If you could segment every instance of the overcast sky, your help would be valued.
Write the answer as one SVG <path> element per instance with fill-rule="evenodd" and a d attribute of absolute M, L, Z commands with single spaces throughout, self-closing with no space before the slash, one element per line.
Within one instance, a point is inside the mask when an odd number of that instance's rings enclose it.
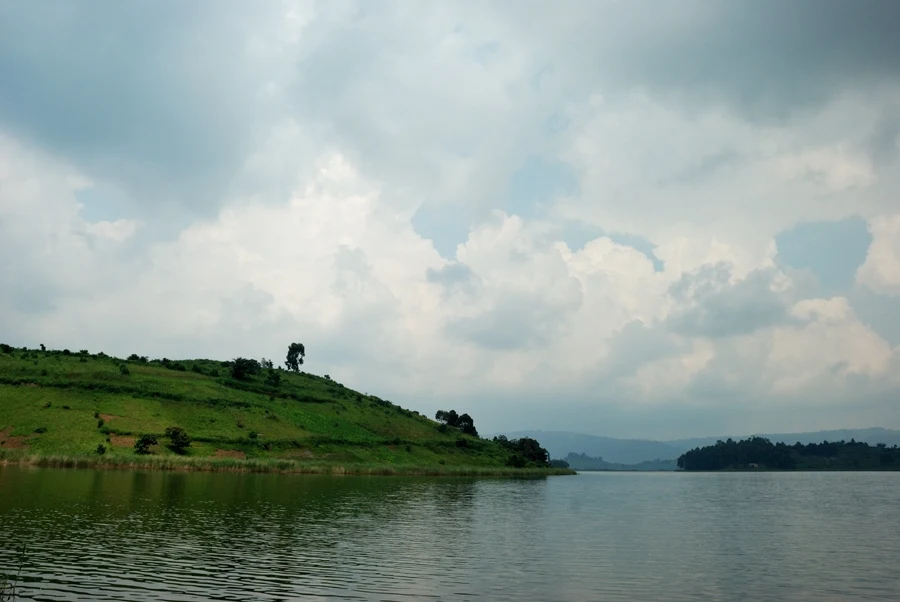
<path fill-rule="evenodd" d="M 291 340 L 307 344 L 307 369 L 430 415 L 439 408 L 470 412 L 482 432 L 535 428 L 654 438 L 875 426 L 900 428 L 900 35 L 900 3 L 893 0 L 483 2 L 86 0 L 70 3 L 0 0 L 0 340 L 13 344 L 184 358 L 273 357 L 281 361 Z"/>

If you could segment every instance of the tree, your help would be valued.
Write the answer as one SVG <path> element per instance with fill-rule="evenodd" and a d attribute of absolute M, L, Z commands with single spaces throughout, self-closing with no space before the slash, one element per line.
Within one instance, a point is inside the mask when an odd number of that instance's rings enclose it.
<path fill-rule="evenodd" d="M 190 445 L 191 439 L 183 428 L 179 427 L 167 427 L 165 431 L 165 435 L 170 441 L 170 448 L 178 454 L 183 454 Z"/>
<path fill-rule="evenodd" d="M 439 410 L 435 416 L 436 420 L 442 422 L 448 426 L 453 427 L 458 427 L 459 421 L 459 416 L 455 410 L 451 410 L 447 411 Z"/>
<path fill-rule="evenodd" d="M 245 380 L 253 375 L 259 374 L 262 368 L 260 364 L 257 360 L 239 357 L 233 360 L 231 366 L 231 371 L 232 377 L 238 380 Z"/>
<path fill-rule="evenodd" d="M 474 425 L 474 421 L 469 414 L 465 413 L 458 417 L 457 426 L 461 431 L 462 433 L 477 437 L 478 433 Z"/>
<path fill-rule="evenodd" d="M 304 363 L 305 351 L 305 346 L 301 343 L 291 343 L 289 346 L 285 363 L 287 369 L 295 372 L 299 372 L 300 366 Z"/>
<path fill-rule="evenodd" d="M 150 434 L 142 434 L 137 440 L 134 447 L 135 453 L 143 455 L 150 453 L 150 447 L 158 443 L 157 436 Z"/>

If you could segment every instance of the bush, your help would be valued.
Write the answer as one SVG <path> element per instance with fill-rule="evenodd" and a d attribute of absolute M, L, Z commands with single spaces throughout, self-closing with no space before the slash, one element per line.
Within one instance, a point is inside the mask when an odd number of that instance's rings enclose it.
<path fill-rule="evenodd" d="M 461 438 L 456 440 L 456 447 L 460 448 L 464 448 L 468 447 L 468 443 L 467 440 Z"/>
<path fill-rule="evenodd" d="M 124 364 L 120 364 L 119 368 L 121 375 L 126 376 L 130 375 L 130 371 L 127 365 L 123 363 Z"/>
<path fill-rule="evenodd" d="M 48 401 L 43 406 L 43 408 L 47 409 L 52 407 L 52 403 Z"/>
<path fill-rule="evenodd" d="M 273 369 L 269 369 L 265 381 L 267 385 L 278 388 L 281 384 L 281 375 L 277 371 Z"/>
<path fill-rule="evenodd" d="M 62 354 L 67 356 L 70 355 L 71 355 L 71 351 L 68 349 L 63 349 Z"/>
<path fill-rule="evenodd" d="M 102 444 L 98 444 L 97 449 L 96 447 L 95 453 L 99 455 L 103 455 L 105 454 L 107 449 L 105 445 L 101 443 Z"/>
<path fill-rule="evenodd" d="M 83 349 L 78 352 L 82 355 L 89 355 L 89 351 L 87 349 Z"/>
<path fill-rule="evenodd" d="M 39 427 L 34 430 L 35 435 L 36 434 L 42 434 L 47 432 L 47 428 L 45 427 Z"/>
<path fill-rule="evenodd" d="M 42 369 L 40 373 L 40 374 L 42 377 L 46 377 L 48 375 L 48 371 L 46 369 Z"/>
<path fill-rule="evenodd" d="M 183 454 L 190 445 L 191 439 L 184 429 L 180 427 L 167 427 L 165 431 L 165 435 L 170 441 L 170 448 L 177 453 Z"/>
<path fill-rule="evenodd" d="M 150 447 L 158 443 L 157 436 L 150 434 L 144 434 L 139 437 L 135 443 L 134 448 L 135 453 L 143 455 L 151 453 L 150 451 Z"/>
<path fill-rule="evenodd" d="M 66 410 L 70 410 L 71 409 L 69 405 L 65 405 L 61 407 L 63 408 L 62 409 Z"/>
<path fill-rule="evenodd" d="M 262 368 L 260 364 L 257 360 L 239 357 L 233 360 L 231 364 L 231 373 L 232 377 L 238 380 L 245 380 L 252 376 L 260 373 Z"/>
<path fill-rule="evenodd" d="M 248 433 L 248 437 L 251 439 L 257 439 L 258 437 L 258 433 L 254 431 L 252 431 Z"/>
<path fill-rule="evenodd" d="M 12 353 L 13 349 L 13 347 L 7 344 L 3 343 L 1 344 L 0 345 L 0 352 L 7 353 L 7 354 Z"/>
<path fill-rule="evenodd" d="M 95 419 L 100 418 L 99 411 L 95 411 L 94 413 L 94 417 Z"/>
<path fill-rule="evenodd" d="M 98 429 L 103 427 L 105 423 L 105 422 L 103 418 L 99 418 L 97 421 L 97 425 Z"/>

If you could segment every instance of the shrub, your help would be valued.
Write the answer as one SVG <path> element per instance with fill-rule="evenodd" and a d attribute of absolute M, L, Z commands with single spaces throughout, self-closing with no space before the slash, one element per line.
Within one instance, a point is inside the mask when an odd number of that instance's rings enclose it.
<path fill-rule="evenodd" d="M 269 369 L 265 381 L 267 385 L 274 387 L 279 387 L 281 383 L 281 375 L 277 371 L 273 369 Z"/>
<path fill-rule="evenodd" d="M 177 453 L 183 454 L 190 445 L 191 439 L 184 429 L 180 427 L 167 427 L 165 431 L 165 435 L 170 441 L 170 448 Z"/>
<path fill-rule="evenodd" d="M 411 445 L 406 445 L 405 447 L 405 451 L 409 453 L 410 452 L 412 451 Z"/>
<path fill-rule="evenodd" d="M 460 448 L 464 448 L 468 447 L 468 443 L 467 440 L 461 438 L 456 440 L 456 447 Z"/>
<path fill-rule="evenodd" d="M 104 444 L 100 443 L 97 447 L 95 451 L 96 454 L 100 455 L 104 455 L 106 452 L 106 447 Z"/>
<path fill-rule="evenodd" d="M 84 356 L 83 356 L 79 358 L 79 362 L 81 363 L 85 363 L 87 362 L 87 358 Z"/>
<path fill-rule="evenodd" d="M 45 427 L 39 427 L 34 430 L 35 435 L 36 434 L 42 434 L 47 432 L 47 428 Z"/>
<path fill-rule="evenodd" d="M 94 413 L 94 417 L 95 419 L 100 418 L 99 411 L 95 411 Z"/>
<path fill-rule="evenodd" d="M 232 377 L 238 380 L 245 380 L 252 376 L 260 373 L 261 369 L 261 365 L 257 360 L 238 357 L 231 364 L 231 373 Z"/>
<path fill-rule="evenodd" d="M 134 448 L 135 453 L 143 455 L 151 453 L 150 451 L 150 447 L 158 443 L 157 436 L 150 434 L 144 434 L 139 437 L 135 443 Z"/>
<path fill-rule="evenodd" d="M 130 375 L 130 371 L 127 365 L 123 363 L 119 365 L 119 368 L 121 375 L 126 376 Z"/>
<path fill-rule="evenodd" d="M 89 355 L 89 351 L 87 349 L 83 349 L 78 352 L 82 355 Z"/>
<path fill-rule="evenodd" d="M 43 406 L 43 408 L 47 409 L 52 407 L 52 403 L 48 401 Z"/>
<path fill-rule="evenodd" d="M 191 367 L 191 371 L 199 374 L 203 374 L 203 370 L 199 364 L 194 363 Z"/>
<path fill-rule="evenodd" d="M 63 408 L 62 409 L 66 410 L 70 410 L 71 409 L 69 405 L 65 405 L 61 407 Z"/>
<path fill-rule="evenodd" d="M 254 431 L 252 431 L 248 433 L 248 437 L 251 439 L 257 439 L 258 437 L 258 433 Z"/>
<path fill-rule="evenodd" d="M 40 373 L 40 374 L 42 377 L 46 377 L 48 375 L 48 371 L 46 369 L 42 369 Z"/>
<path fill-rule="evenodd" d="M 71 351 L 68 349 L 63 349 L 62 353 L 64 354 L 62 355 L 71 355 Z"/>
<path fill-rule="evenodd" d="M 0 343 L 0 352 L 7 353 L 7 354 L 12 353 L 13 349 L 13 347 L 9 345 L 4 343 Z"/>
<path fill-rule="evenodd" d="M 97 421 L 97 425 L 98 429 L 103 427 L 105 423 L 105 422 L 103 418 L 99 418 Z"/>
<path fill-rule="evenodd" d="M 46 351 L 46 347 L 43 343 L 39 345 L 42 352 L 45 351 Z"/>

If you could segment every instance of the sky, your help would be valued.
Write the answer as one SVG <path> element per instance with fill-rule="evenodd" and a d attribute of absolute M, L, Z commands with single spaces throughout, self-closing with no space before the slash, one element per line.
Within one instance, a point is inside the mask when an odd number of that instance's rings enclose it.
<path fill-rule="evenodd" d="M 900 429 L 900 35 L 900 4 L 892 0 L 760 0 L 755 2 L 618 0 L 398 2 L 387 1 L 85 0 L 74 4 L 0 0 L 0 338 L 9 344 L 179 358 L 283 357 L 290 341 L 306 344 L 306 369 L 427 414 L 451 408 L 471 414 L 482 433 L 533 428 L 623 437 L 664 438 L 878 426 Z"/>

